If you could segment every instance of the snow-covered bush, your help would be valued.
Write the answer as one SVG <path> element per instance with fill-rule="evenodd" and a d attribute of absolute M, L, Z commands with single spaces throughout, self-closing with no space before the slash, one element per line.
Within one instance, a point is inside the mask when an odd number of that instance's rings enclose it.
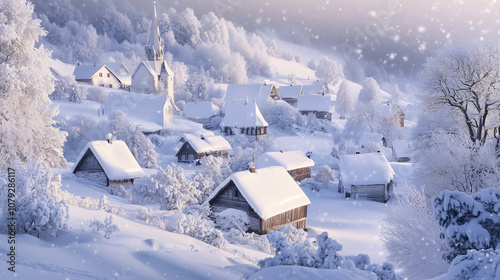
<path fill-rule="evenodd" d="M 81 103 L 82 98 L 83 98 L 81 90 L 78 86 L 73 76 L 66 77 L 58 77 L 54 82 L 54 90 L 50 96 L 53 100 L 59 100 L 63 98 L 61 97 L 69 96 L 69 101 L 77 103 Z"/>
<path fill-rule="evenodd" d="M 447 270 L 448 266 L 447 262 L 441 257 L 446 250 L 442 241 L 439 237 L 441 229 L 436 221 L 435 222 L 433 211 L 423 189 L 418 189 L 410 185 L 406 187 L 407 191 L 400 195 L 397 200 L 391 205 L 391 209 L 387 212 L 387 216 L 381 223 L 381 238 L 388 253 L 387 260 L 392 262 L 402 269 L 404 275 L 410 279 L 427 279 L 435 277 L 443 273 Z"/>
<path fill-rule="evenodd" d="M 18 233 L 29 233 L 35 231 L 44 231 L 54 235 L 60 230 L 67 230 L 68 208 L 65 201 L 58 199 L 61 185 L 61 179 L 60 175 L 56 176 L 49 171 L 45 169 L 40 158 L 34 162 L 30 159 L 25 166 L 18 162 L 13 166 L 15 173 L 15 177 L 10 177 L 15 179 L 15 210 L 13 213 L 8 207 L 8 197 L 12 192 L 8 190 L 10 182 L 4 181 L 0 186 L 0 201 L 2 202 L 1 221 L 3 230 L 7 229 L 8 218 L 13 215 L 17 218 L 16 223 L 16 229 Z M 3 173 L 3 178 L 8 178 L 6 173 Z"/>
<path fill-rule="evenodd" d="M 325 56 L 320 61 L 315 72 L 316 76 L 324 81 L 327 88 L 327 93 L 329 90 L 327 85 L 333 85 L 337 82 L 344 77 L 344 72 L 343 74 L 342 66 L 334 60 L 332 60 Z"/>
<path fill-rule="evenodd" d="M 219 248 L 222 248 L 226 246 L 227 242 L 224 236 L 223 232 L 215 228 L 215 224 L 207 217 L 202 215 L 196 214 L 189 214 L 179 213 L 170 217 L 169 221 L 166 224 L 166 230 L 173 232 L 190 236 Z"/>
<path fill-rule="evenodd" d="M 217 226 L 221 228 L 221 230 L 226 231 L 235 228 L 243 232 L 248 231 L 250 223 L 250 218 L 247 213 L 241 210 L 229 208 L 219 213 L 215 213 L 215 222 Z"/>
<path fill-rule="evenodd" d="M 119 227 L 113 223 L 112 216 L 113 215 L 106 215 L 104 222 L 100 220 L 93 218 L 90 222 L 88 226 L 89 229 L 93 231 L 101 231 L 104 233 L 104 237 L 107 239 L 113 238 L 112 237 L 119 231 Z"/>
<path fill-rule="evenodd" d="M 87 90 L 87 92 L 86 96 L 88 100 L 94 101 L 98 102 L 102 104 L 106 104 L 108 97 L 109 94 L 102 88 L 100 87 L 91 86 L 93 87 L 87 87 L 86 92 Z"/>
<path fill-rule="evenodd" d="M 500 238 L 500 187 L 482 190 L 470 196 L 464 193 L 456 191 L 444 191 L 438 196 L 433 199 L 434 213 L 439 225 L 443 227 L 441 235 L 449 252 L 445 253 L 444 257 L 450 262 L 459 255 L 466 255 L 468 250 L 474 249 L 478 250 L 499 248 Z"/>
<path fill-rule="evenodd" d="M 498 269 L 500 265 L 500 250 L 487 249 L 489 250 L 469 250 L 466 255 L 456 257 L 452 262 L 448 272 L 442 276 L 442 279 L 471 280 L 492 279 L 500 279 L 500 270 Z"/>
<path fill-rule="evenodd" d="M 253 247 L 262 252 L 270 254 L 274 253 L 274 249 L 272 248 L 266 235 L 259 235 L 255 233 L 251 232 L 245 232 L 235 228 L 232 228 L 224 232 L 225 237 L 228 242 L 232 244 L 235 244 Z"/>
<path fill-rule="evenodd" d="M 222 181 L 233 173 L 227 161 L 219 157 L 215 157 L 210 155 L 210 156 L 202 158 L 200 161 L 202 168 L 193 175 L 192 180 L 196 187 L 201 193 L 199 200 L 203 202 Z"/>
<path fill-rule="evenodd" d="M 298 110 L 284 101 L 279 101 L 277 102 L 273 102 L 272 106 L 268 113 L 265 117 L 269 124 L 281 129 L 287 132 L 295 133 L 298 127 L 303 126 L 305 122 L 304 118 Z"/>
<path fill-rule="evenodd" d="M 300 182 L 300 186 L 303 187 L 309 188 L 314 191 L 319 191 L 322 189 L 330 189 L 334 181 L 335 177 L 335 170 L 333 170 L 327 165 L 322 165 L 317 168 L 316 174 L 311 178 L 304 179 Z"/>

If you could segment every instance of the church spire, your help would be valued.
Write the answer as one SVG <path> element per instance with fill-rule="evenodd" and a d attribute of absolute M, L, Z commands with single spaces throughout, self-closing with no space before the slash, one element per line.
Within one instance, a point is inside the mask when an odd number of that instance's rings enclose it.
<path fill-rule="evenodd" d="M 164 49 L 163 42 L 160 35 L 158 22 L 156 8 L 156 1 L 152 4 L 154 4 L 154 16 L 151 27 L 149 39 L 145 49 L 147 60 L 152 61 L 164 61 Z"/>

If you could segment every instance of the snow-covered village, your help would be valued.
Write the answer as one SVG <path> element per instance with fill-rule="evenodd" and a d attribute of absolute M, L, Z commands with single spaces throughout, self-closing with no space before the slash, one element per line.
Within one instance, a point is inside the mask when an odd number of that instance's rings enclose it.
<path fill-rule="evenodd" d="M 436 279 L 500 279 L 500 31 L 500 4 L 493 0 L 463 1 L 430 1 L 377 0 L 327 1 L 154 0 L 0 0 L 0 279 L 334 279 Z"/>

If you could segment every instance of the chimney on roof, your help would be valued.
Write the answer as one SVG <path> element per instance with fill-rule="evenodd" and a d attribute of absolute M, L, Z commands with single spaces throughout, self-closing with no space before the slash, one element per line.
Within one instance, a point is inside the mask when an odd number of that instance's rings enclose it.
<path fill-rule="evenodd" d="M 96 62 L 94 62 L 94 67 L 96 67 Z"/>
<path fill-rule="evenodd" d="M 76 64 L 79 66 L 82 64 L 79 62 Z"/>
<path fill-rule="evenodd" d="M 249 104 L 248 103 L 248 96 L 246 96 L 245 101 L 245 105 Z"/>
<path fill-rule="evenodd" d="M 200 138 L 203 140 L 205 140 L 205 138 L 203 134 L 202 133 Z"/>
<path fill-rule="evenodd" d="M 256 171 L 255 163 L 254 165 L 253 163 L 249 165 L 249 170 L 251 173 L 255 173 L 255 169 Z"/>
<path fill-rule="evenodd" d="M 106 136 L 107 142 L 111 144 L 112 142 L 112 134 L 111 133 L 107 133 Z"/>

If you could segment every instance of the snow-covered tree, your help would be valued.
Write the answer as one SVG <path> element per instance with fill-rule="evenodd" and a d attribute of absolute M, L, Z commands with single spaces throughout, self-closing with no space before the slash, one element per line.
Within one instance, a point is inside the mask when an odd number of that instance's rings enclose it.
<path fill-rule="evenodd" d="M 462 192 L 454 191 L 444 191 L 438 196 L 433 198 L 433 204 L 435 217 L 442 229 L 441 238 L 443 238 L 448 251 L 443 256 L 450 262 L 458 256 L 467 254 L 468 250 L 475 249 L 473 250 L 495 249 L 499 248 L 500 240 L 500 187 L 482 190 L 470 196 Z"/>
<path fill-rule="evenodd" d="M 456 257 L 451 264 L 448 272 L 440 277 L 443 279 L 455 279 L 459 280 L 480 279 L 496 279 L 500 278 L 500 271 L 498 268 L 500 264 L 500 250 L 488 249 L 486 250 L 469 250 L 466 255 Z"/>
<path fill-rule="evenodd" d="M 180 213 L 175 216 L 173 221 L 169 221 L 166 225 L 166 230 L 173 232 L 190 236 L 219 248 L 223 248 L 226 246 L 227 242 L 222 231 L 215 228 L 215 224 L 208 217 L 198 214 L 188 214 Z"/>
<path fill-rule="evenodd" d="M 65 140 L 66 134 L 53 126 L 54 122 L 52 118 L 58 113 L 56 108 L 50 108 L 51 102 L 49 95 L 53 90 L 53 77 L 48 66 L 50 54 L 42 45 L 34 46 L 40 37 L 47 33 L 40 27 L 40 20 L 33 18 L 33 4 L 23 0 L 18 1 L 2 0 L 0 4 L 0 34 L 0 89 L 0 168 L 13 165 L 17 159 L 24 163 L 29 160 L 28 156 L 31 150 L 35 158 L 42 157 L 44 162 L 50 166 L 63 166 L 66 162 L 63 156 L 62 146 Z"/>
<path fill-rule="evenodd" d="M 399 268 L 403 269 L 403 274 L 410 279 L 428 279 L 433 278 L 447 271 L 448 265 L 442 256 L 446 249 L 442 241 L 439 237 L 441 229 L 436 221 L 435 222 L 433 211 L 423 189 L 417 189 L 412 186 L 405 186 L 408 190 L 401 195 L 396 202 L 391 205 L 391 208 L 386 217 L 381 224 L 381 234 L 384 245 L 388 252 L 387 260 L 391 261 Z"/>
<path fill-rule="evenodd" d="M 68 96 L 70 101 L 77 103 L 81 103 L 82 96 L 81 95 L 81 91 L 76 82 L 73 76 L 66 77 L 60 77 L 55 80 L 54 90 L 50 96 L 51 99 L 55 100 L 59 100 L 63 97 Z"/>
<path fill-rule="evenodd" d="M 332 60 L 325 56 L 321 60 L 318 65 L 315 73 L 318 78 L 324 81 L 328 91 L 328 85 L 333 85 L 339 81 L 340 79 L 344 77 L 342 66 L 338 64 L 335 60 Z"/>
<path fill-rule="evenodd" d="M 348 81 L 344 81 L 340 86 L 337 94 L 337 98 L 335 106 L 335 111 L 339 114 L 340 118 L 341 119 L 345 119 L 348 114 L 354 109 L 354 104 L 353 89 L 351 83 Z"/>
<path fill-rule="evenodd" d="M 422 97 L 425 109 L 435 111 L 446 110 L 460 122 L 460 126 L 465 128 L 470 142 L 484 144 L 494 136 L 498 150 L 500 143 L 498 118 L 500 111 L 500 45 L 498 41 L 490 42 L 473 41 L 458 45 L 454 45 L 444 49 L 426 63 L 425 68 L 425 93 Z"/>
<path fill-rule="evenodd" d="M 363 87 L 359 94 L 358 99 L 358 101 L 364 104 L 369 104 L 373 106 L 375 105 L 379 105 L 381 102 L 381 90 L 376 80 L 371 77 L 368 77 L 365 81 L 363 85 Z"/>
<path fill-rule="evenodd" d="M 403 97 L 403 92 L 400 90 L 399 85 L 395 84 L 393 90 L 391 94 L 392 102 L 394 104 L 399 104 Z"/>
<path fill-rule="evenodd" d="M 10 182 L 6 181 L 0 184 L 0 201 L 2 202 L 1 217 L 2 229 L 7 229 L 8 220 L 6 219 L 13 215 L 17 218 L 16 223 L 17 233 L 47 232 L 55 236 L 58 230 L 67 230 L 68 208 L 65 202 L 61 200 L 60 190 L 61 184 L 61 179 L 60 175 L 56 176 L 44 168 L 41 156 L 34 162 L 30 156 L 27 163 L 23 164 L 16 162 L 12 167 L 15 171 L 15 210 L 13 213 L 8 207 L 7 199 L 12 192 L 8 190 Z M 4 173 L 2 177 L 7 178 L 7 174 Z"/>
<path fill-rule="evenodd" d="M 195 184 L 197 185 L 197 189 L 201 192 L 200 201 L 201 202 L 205 201 L 215 188 L 226 178 L 231 175 L 232 171 L 226 161 L 219 157 L 209 156 L 201 159 L 200 161 L 202 169 L 196 172 L 192 179 Z"/>
<path fill-rule="evenodd" d="M 200 73 L 195 72 L 190 75 L 185 84 L 185 89 L 188 94 L 190 101 L 196 101 L 194 102 L 203 101 L 209 101 L 209 92 L 213 87 L 214 80 L 204 72 L 203 67 Z"/>

